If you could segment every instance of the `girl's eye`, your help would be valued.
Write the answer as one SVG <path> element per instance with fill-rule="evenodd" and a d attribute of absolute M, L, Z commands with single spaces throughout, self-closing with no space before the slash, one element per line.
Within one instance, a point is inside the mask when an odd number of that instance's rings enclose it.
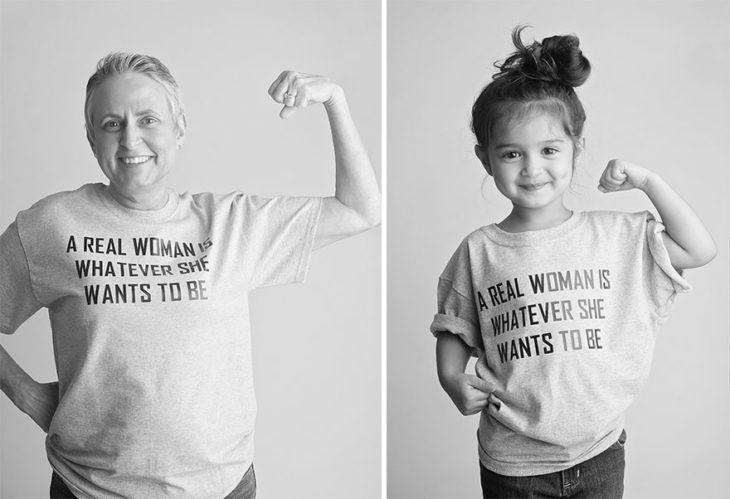
<path fill-rule="evenodd" d="M 520 155 L 518 152 L 514 151 L 507 151 L 502 154 L 502 158 L 510 160 L 511 159 L 515 159 L 519 157 Z"/>
<path fill-rule="evenodd" d="M 551 147 L 547 147 L 543 150 L 543 154 L 548 155 L 554 155 L 558 153 L 559 151 L 556 149 Z"/>

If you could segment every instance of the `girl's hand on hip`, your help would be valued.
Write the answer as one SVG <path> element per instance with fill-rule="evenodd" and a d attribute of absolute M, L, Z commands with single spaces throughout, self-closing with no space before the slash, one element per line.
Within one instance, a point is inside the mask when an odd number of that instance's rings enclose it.
<path fill-rule="evenodd" d="M 311 104 L 322 103 L 326 106 L 333 105 L 338 101 L 344 98 L 344 93 L 341 87 L 326 77 L 301 73 L 294 71 L 283 71 L 269 87 L 268 92 L 275 102 L 285 105 L 280 112 L 280 118 L 287 118 L 295 113 L 297 109 L 306 107 Z"/>
<path fill-rule="evenodd" d="M 492 389 L 489 384 L 477 376 L 465 373 L 458 373 L 449 379 L 444 388 L 456 406 L 463 415 L 472 415 L 480 412 L 487 406 Z"/>
<path fill-rule="evenodd" d="M 599 181 L 598 189 L 604 193 L 628 190 L 636 188 L 641 189 L 646 183 L 649 177 L 650 171 L 644 168 L 620 159 L 611 159 L 603 172 Z"/>

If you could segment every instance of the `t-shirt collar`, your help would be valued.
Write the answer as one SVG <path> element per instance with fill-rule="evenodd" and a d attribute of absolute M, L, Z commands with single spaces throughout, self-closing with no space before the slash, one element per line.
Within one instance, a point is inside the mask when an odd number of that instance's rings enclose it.
<path fill-rule="evenodd" d="M 539 230 L 533 230 L 515 233 L 502 230 L 495 223 L 481 228 L 488 238 L 498 244 L 506 246 L 522 246 L 553 242 L 557 239 L 566 236 L 578 227 L 585 220 L 585 215 L 582 211 L 581 213 L 573 212 L 571 216 L 563 222 L 553 227 Z"/>
<path fill-rule="evenodd" d="M 130 220 L 142 223 L 157 223 L 169 220 L 176 211 L 180 201 L 179 195 L 171 189 L 168 190 L 168 199 L 164 206 L 156 210 L 140 210 L 129 208 L 121 204 L 113 197 L 109 191 L 109 186 L 104 184 L 99 183 L 94 185 L 95 191 L 103 203 L 112 213 L 121 218 L 126 220 Z"/>

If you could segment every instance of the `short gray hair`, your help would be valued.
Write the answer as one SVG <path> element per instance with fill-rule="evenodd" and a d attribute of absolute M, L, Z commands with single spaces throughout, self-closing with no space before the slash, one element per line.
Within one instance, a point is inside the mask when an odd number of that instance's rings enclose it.
<path fill-rule="evenodd" d="M 183 130 L 187 125 L 181 92 L 177 83 L 167 67 L 161 61 L 154 57 L 140 54 L 121 52 L 113 52 L 98 61 L 96 71 L 89 79 L 86 87 L 85 114 L 85 123 L 87 135 L 89 139 L 93 138 L 92 111 L 92 101 L 98 87 L 109 77 L 127 72 L 134 72 L 146 75 L 163 86 L 168 96 L 172 109 L 173 117 L 178 127 Z"/>

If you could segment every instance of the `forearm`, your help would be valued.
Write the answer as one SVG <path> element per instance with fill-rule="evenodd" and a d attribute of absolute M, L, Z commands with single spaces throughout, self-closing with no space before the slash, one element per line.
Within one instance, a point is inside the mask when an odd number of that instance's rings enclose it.
<path fill-rule="evenodd" d="M 15 361 L 5 349 L 4 347 L 0 346 L 0 388 L 18 408 L 27 413 L 28 411 L 26 394 L 35 382 Z"/>
<path fill-rule="evenodd" d="M 677 247 L 669 247 L 670 257 L 674 266 L 678 268 L 688 268 L 702 266 L 714 258 L 716 251 L 714 241 L 702 222 L 692 209 L 661 177 L 654 173 L 650 173 L 644 183 L 640 188 L 649 198 L 657 210 L 662 221 L 666 228 L 666 233 Z"/>
<path fill-rule="evenodd" d="M 440 332 L 437 337 L 436 352 L 438 377 L 443 388 L 448 391 L 447 385 L 457 376 L 464 373 L 469 359 L 471 355 L 471 348 L 457 336 L 447 332 Z"/>
<path fill-rule="evenodd" d="M 335 199 L 344 206 L 350 209 L 355 216 L 360 218 L 361 231 L 374 226 L 380 222 L 380 195 L 376 177 L 369 158 L 350 113 L 343 91 L 339 89 L 325 105 L 331 129 L 335 159 Z"/>

